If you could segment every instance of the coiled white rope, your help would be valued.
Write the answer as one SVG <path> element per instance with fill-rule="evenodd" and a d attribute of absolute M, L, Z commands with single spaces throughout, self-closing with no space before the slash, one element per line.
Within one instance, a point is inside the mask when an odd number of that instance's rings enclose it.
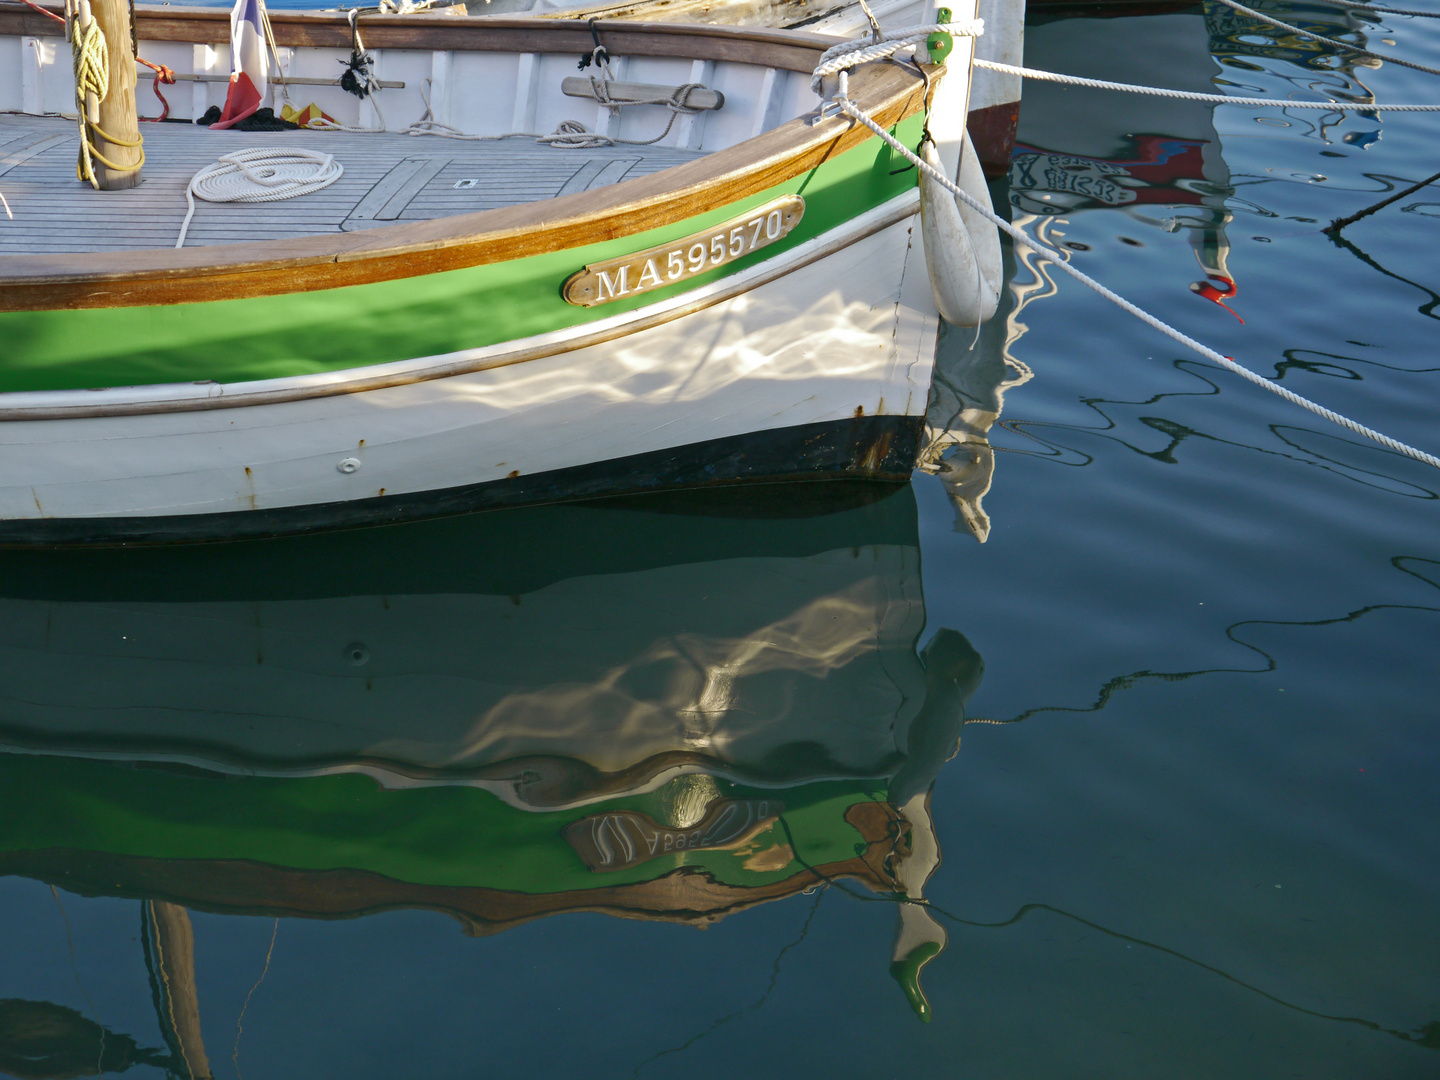
<path fill-rule="evenodd" d="M 1248 16 L 1305 38 L 1385 62 L 1440 76 L 1440 68 L 1434 67 L 1371 51 L 1357 45 L 1311 32 L 1289 23 L 1284 22 L 1232 0 L 1218 0 L 1218 2 Z"/>
<path fill-rule="evenodd" d="M 973 62 L 976 67 L 1037 80 L 1104 90 L 1134 93 L 1217 104 L 1257 107 L 1310 108 L 1330 111 L 1341 110 L 1407 112 L 1440 112 L 1440 104 L 1425 105 L 1360 103 L 1341 101 L 1297 101 L 1288 99 L 1236 97 L 1098 80 L 1062 74 L 975 58 Z"/>
<path fill-rule="evenodd" d="M 194 213 L 196 197 L 211 202 L 262 202 L 283 200 L 317 191 L 335 182 L 343 173 L 343 166 L 331 155 L 298 148 L 255 147 L 239 150 L 222 156 L 214 163 L 202 169 L 192 177 L 186 191 L 187 211 L 175 248 L 183 247 Z"/>
<path fill-rule="evenodd" d="M 1029 249 L 1132 315 L 1218 365 L 1325 419 L 1374 441 L 1396 452 L 1440 469 L 1440 458 L 1392 438 L 1305 398 L 1239 364 L 1162 321 L 1072 266 L 1059 252 L 1034 240 L 1021 230 L 1006 221 L 965 191 L 942 172 L 929 165 L 876 122 L 855 103 L 843 94 L 843 90 L 825 101 L 864 126 L 910 162 L 1010 236 L 1018 244 Z M 843 78 L 843 70 L 855 63 L 836 68 Z M 836 53 L 845 46 L 838 46 L 826 54 Z M 854 56 L 865 50 L 855 48 Z M 899 37 L 907 32 L 901 31 L 894 36 Z"/>

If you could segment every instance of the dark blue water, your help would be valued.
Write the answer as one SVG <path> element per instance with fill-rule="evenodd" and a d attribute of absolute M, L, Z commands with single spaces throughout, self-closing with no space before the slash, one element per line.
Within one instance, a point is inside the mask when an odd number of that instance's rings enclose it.
<path fill-rule="evenodd" d="M 200 1042 L 215 1076 L 1417 1077 L 1440 1073 L 1440 510 L 1435 470 L 1363 442 L 1192 356 L 1053 271 L 1013 261 L 1005 311 L 982 335 L 947 334 L 931 423 L 954 448 L 909 487 L 877 499 L 690 501 L 525 512 L 319 540 L 159 554 L 2 557 L 5 787 L 0 793 L 0 1071 L 17 1076 L 193 1076 Z M 1437 451 L 1440 194 L 1421 191 L 1328 239 L 1319 228 L 1437 170 L 1435 118 L 1221 108 L 1027 85 L 1016 165 L 996 191 L 1026 228 L 1068 248 L 1078 266 L 1193 335 L 1300 393 L 1432 452 Z M 1436 77 L 1305 49 L 1210 6 L 1168 16 L 1034 21 L 1026 61 L 1089 75 L 1263 97 L 1315 89 L 1391 102 L 1436 101 Z M 559 828 L 600 808 L 688 829 L 714 800 L 785 806 L 739 844 L 613 872 L 585 871 Z M 1273 9 L 1411 59 L 1440 65 L 1440 23 L 1288 6 Z M 930 956 L 917 981 L 897 960 L 896 932 Z M 1233 313 L 1191 290 L 1208 280 Z M 882 822 L 861 838 L 855 806 Z M 941 858 L 924 864 L 927 828 Z"/>

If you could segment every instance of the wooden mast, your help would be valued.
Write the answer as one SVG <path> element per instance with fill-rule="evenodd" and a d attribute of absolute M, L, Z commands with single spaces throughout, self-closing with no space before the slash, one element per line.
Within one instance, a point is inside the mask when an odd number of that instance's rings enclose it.
<path fill-rule="evenodd" d="M 100 190 L 122 190 L 141 184 L 141 171 L 136 167 L 143 159 L 137 116 L 136 93 L 136 66 L 128 0 L 88 0 L 91 13 L 105 35 L 110 75 L 109 91 L 98 105 L 98 116 L 94 117 L 100 129 L 119 140 L 137 144 L 128 146 L 112 142 L 97 134 L 93 136 L 95 150 L 120 168 L 112 169 L 97 159 L 92 163 Z"/>

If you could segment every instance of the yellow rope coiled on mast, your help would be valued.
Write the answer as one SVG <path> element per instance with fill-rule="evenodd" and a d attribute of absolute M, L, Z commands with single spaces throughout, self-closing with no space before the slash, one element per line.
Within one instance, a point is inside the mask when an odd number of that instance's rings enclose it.
<path fill-rule="evenodd" d="M 82 30 L 76 25 L 71 35 L 77 109 L 80 134 L 80 145 L 76 176 L 99 190 L 99 181 L 95 175 L 92 159 L 115 171 L 125 173 L 138 171 L 144 164 L 143 147 L 140 152 L 140 161 L 129 167 L 111 161 L 99 152 L 92 138 L 95 134 L 114 145 L 125 147 L 142 147 L 143 139 L 127 140 L 116 138 L 88 119 L 86 95 L 93 92 L 97 102 L 105 100 L 110 86 L 110 70 L 106 38 L 97 21 L 93 20 Z"/>

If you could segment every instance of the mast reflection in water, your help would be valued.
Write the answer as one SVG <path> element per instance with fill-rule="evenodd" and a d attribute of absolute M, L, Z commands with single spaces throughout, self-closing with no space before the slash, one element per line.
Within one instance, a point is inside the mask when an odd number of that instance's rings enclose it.
<path fill-rule="evenodd" d="M 377 531 L 171 551 L 9 553 L 0 557 L 8 595 L 1 599 L 0 870 L 86 896 L 138 898 L 144 907 L 144 947 L 169 1052 L 144 1048 L 57 1004 L 11 1000 L 0 1011 L 0 1055 L 19 1060 L 18 1032 L 50 1032 L 29 1050 L 29 1076 L 61 1076 L 92 1042 L 136 1062 L 165 1060 L 179 1075 L 208 1075 L 189 910 L 289 918 L 341 918 L 406 907 L 446 912 L 470 935 L 491 934 L 539 917 L 579 911 L 705 925 L 749 907 L 846 878 L 899 903 L 891 970 L 917 1013 L 929 1019 L 919 969 L 945 946 L 945 933 L 918 901 L 941 856 L 928 808 L 933 781 L 958 744 L 967 699 L 981 680 L 982 660 L 957 631 L 941 630 L 916 652 L 925 621 L 912 490 L 816 486 L 490 514 Z"/>

